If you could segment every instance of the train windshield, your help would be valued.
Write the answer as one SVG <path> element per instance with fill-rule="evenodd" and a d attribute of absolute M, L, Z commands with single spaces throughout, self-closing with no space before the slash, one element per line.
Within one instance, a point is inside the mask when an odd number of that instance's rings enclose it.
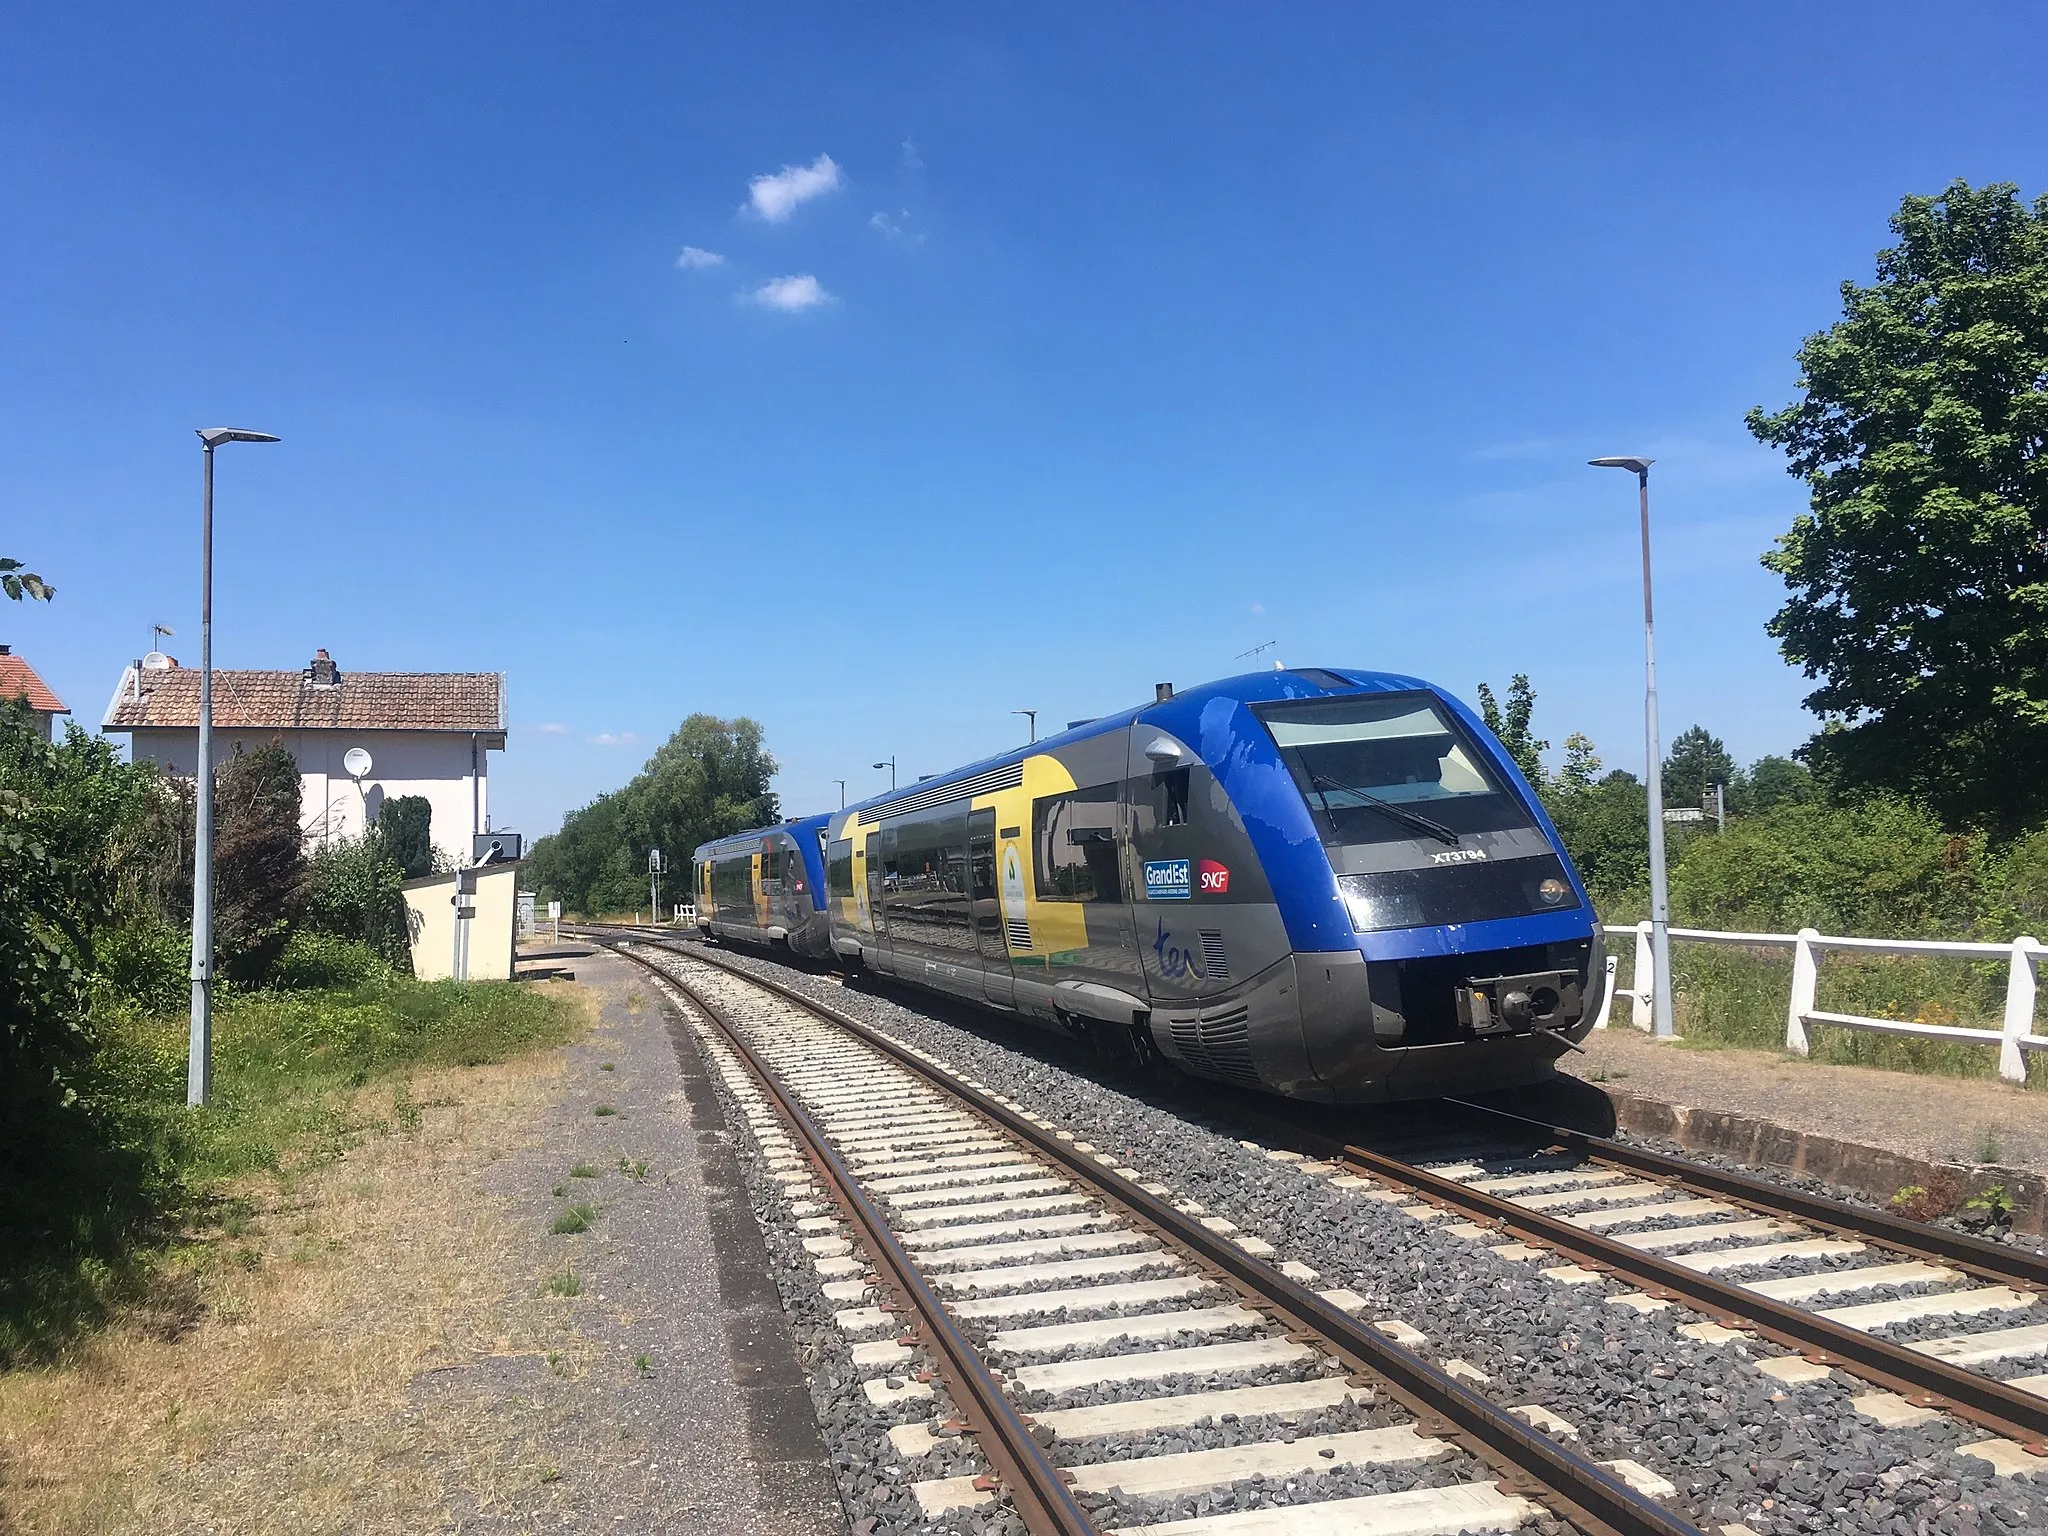
<path fill-rule="evenodd" d="M 1462 834 L 1530 828 L 1531 815 L 1454 718 L 1429 694 L 1407 693 L 1299 701 L 1263 706 L 1258 711 L 1312 812 L 1325 844 L 1347 846 L 1419 841 L 1456 846 Z"/>

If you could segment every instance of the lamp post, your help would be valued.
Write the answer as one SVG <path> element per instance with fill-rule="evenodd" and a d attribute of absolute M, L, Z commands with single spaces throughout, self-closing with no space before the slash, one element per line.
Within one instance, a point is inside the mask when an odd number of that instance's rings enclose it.
<path fill-rule="evenodd" d="M 845 806 L 845 796 L 847 780 L 842 777 L 833 781 L 837 784 L 839 791 L 839 808 L 843 810 Z"/>
<path fill-rule="evenodd" d="M 1661 779 L 1661 753 L 1656 682 L 1650 549 L 1649 472 L 1653 460 L 1633 455 L 1591 459 L 1590 466 L 1626 469 L 1638 475 L 1643 578 L 1646 685 L 1645 714 L 1652 943 L 1652 1017 L 1654 1037 L 1668 1039 L 1676 1036 L 1672 1009 L 1668 903 Z"/>
<path fill-rule="evenodd" d="M 892 792 L 896 789 L 897 785 L 896 777 L 897 773 L 896 760 L 893 755 L 889 759 L 871 764 L 876 771 L 885 767 L 890 771 Z"/>
<path fill-rule="evenodd" d="M 280 441 L 275 435 L 238 429 L 218 428 L 197 430 L 203 445 L 204 481 L 202 531 L 201 679 L 197 758 L 195 770 L 196 803 L 190 1029 L 187 1098 L 188 1108 L 209 1103 L 211 1086 L 211 986 L 213 971 L 213 831 L 211 615 L 214 450 L 224 442 L 270 443 Z"/>
<path fill-rule="evenodd" d="M 1033 709 L 1013 709 L 1011 713 L 1024 715 L 1028 718 L 1030 733 L 1030 743 L 1035 744 L 1035 720 L 1037 711 Z"/>

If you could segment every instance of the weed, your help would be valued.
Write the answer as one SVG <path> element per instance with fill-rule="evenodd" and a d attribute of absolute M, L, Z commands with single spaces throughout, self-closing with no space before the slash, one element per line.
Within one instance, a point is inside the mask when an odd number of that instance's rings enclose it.
<path fill-rule="evenodd" d="M 395 1088 L 393 1098 L 393 1119 L 404 1134 L 417 1134 L 422 1126 L 422 1109 L 411 1100 L 409 1081 L 401 1081 Z"/>
<path fill-rule="evenodd" d="M 2013 1211 L 2013 1200 L 2003 1184 L 1993 1184 L 1974 1194 L 1964 1202 L 1963 1210 L 1968 1214 L 1965 1219 L 1984 1226 L 2002 1228 L 2010 1224 Z"/>
<path fill-rule="evenodd" d="M 552 1195 L 556 1198 L 562 1198 L 566 1196 L 569 1186 L 565 1183 L 554 1186 L 552 1190 Z"/>
<path fill-rule="evenodd" d="M 1980 1133 L 1978 1140 L 1975 1160 L 1982 1164 L 1996 1164 L 2003 1161 L 2004 1151 L 1998 1127 L 1986 1127 Z"/>
<path fill-rule="evenodd" d="M 638 1375 L 644 1378 L 650 1376 L 652 1372 L 651 1354 L 642 1353 L 635 1356 L 634 1366 Z"/>
<path fill-rule="evenodd" d="M 615 1070 L 615 1064 L 611 1062 L 605 1062 L 601 1064 L 600 1070 L 610 1072 Z"/>
<path fill-rule="evenodd" d="M 594 1107 L 593 1114 L 599 1117 L 608 1117 L 615 1116 L 619 1113 L 615 1107 L 607 1104 L 601 1104 Z"/>
<path fill-rule="evenodd" d="M 1942 1178 L 1932 1187 L 1913 1185 L 1904 1186 L 1895 1193 L 1890 1202 L 1893 1209 L 1906 1218 L 1918 1221 L 1932 1221 L 1955 1212 L 1962 1203 L 1963 1192 L 1959 1181 L 1952 1178 Z"/>
<path fill-rule="evenodd" d="M 645 1159 L 630 1159 L 622 1155 L 618 1160 L 618 1167 L 620 1172 L 638 1181 L 644 1181 L 649 1170 L 649 1162 Z"/>
<path fill-rule="evenodd" d="M 580 1278 L 572 1269 L 566 1269 L 562 1272 L 549 1276 L 544 1288 L 548 1294 L 561 1297 L 574 1297 L 581 1294 L 582 1286 Z"/>
<path fill-rule="evenodd" d="M 592 1164 L 585 1162 L 579 1162 L 570 1169 L 571 1178 L 592 1179 L 601 1177 L 602 1170 Z"/>
<path fill-rule="evenodd" d="M 588 1231 L 597 1213 L 595 1207 L 586 1203 L 578 1203 L 571 1206 L 553 1221 L 550 1230 L 554 1235 L 573 1235 Z"/>
<path fill-rule="evenodd" d="M 236 1250 L 233 1255 L 233 1261 L 241 1268 L 247 1271 L 254 1271 L 262 1266 L 262 1253 L 252 1248 L 244 1247 Z"/>
<path fill-rule="evenodd" d="M 222 1202 L 219 1220 L 223 1234 L 228 1237 L 239 1239 L 249 1231 L 253 1215 L 251 1203 L 247 1199 L 234 1198 Z"/>
<path fill-rule="evenodd" d="M 567 1369 L 559 1353 L 551 1351 L 545 1356 L 546 1362 L 551 1372 L 559 1376 L 567 1376 Z"/>
<path fill-rule="evenodd" d="M 541 1484 L 551 1484 L 559 1480 L 562 1474 L 558 1468 L 552 1465 L 543 1465 L 538 1474 Z"/>

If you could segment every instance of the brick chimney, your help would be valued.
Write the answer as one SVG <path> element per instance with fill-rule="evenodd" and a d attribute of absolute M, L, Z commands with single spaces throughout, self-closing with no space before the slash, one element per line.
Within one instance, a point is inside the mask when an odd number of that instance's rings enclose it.
<path fill-rule="evenodd" d="M 315 686 L 338 686 L 342 680 L 337 666 L 324 647 L 318 649 L 307 670 L 308 681 Z"/>

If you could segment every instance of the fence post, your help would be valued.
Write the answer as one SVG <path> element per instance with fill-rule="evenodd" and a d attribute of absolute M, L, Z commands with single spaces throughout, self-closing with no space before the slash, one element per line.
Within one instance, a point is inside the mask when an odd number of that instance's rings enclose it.
<path fill-rule="evenodd" d="M 2021 1037 L 2032 1033 L 2037 981 L 2034 956 L 2038 946 L 2032 937 L 2023 936 L 2013 940 L 2001 1038 L 1999 1074 L 2002 1079 L 2024 1085 L 2027 1078 L 2025 1055 L 2019 1042 Z"/>
<path fill-rule="evenodd" d="M 1632 975 L 1633 992 L 1631 1022 L 1638 1029 L 1648 1030 L 1653 1029 L 1652 1000 L 1654 993 L 1654 958 L 1651 940 L 1652 924 L 1648 919 L 1637 924 L 1634 964 Z"/>
<path fill-rule="evenodd" d="M 1593 1025 L 1593 1030 L 1605 1030 L 1608 1026 L 1613 1004 L 1618 958 L 1610 953 L 1605 956 L 1605 985 L 1602 1002 Z"/>
<path fill-rule="evenodd" d="M 1793 969 L 1787 1019 L 1786 1050 L 1804 1056 L 1810 1053 L 1805 1016 L 1814 1009 L 1817 996 L 1817 953 L 1812 943 L 1821 936 L 1813 928 L 1802 928 L 1796 936 Z"/>

